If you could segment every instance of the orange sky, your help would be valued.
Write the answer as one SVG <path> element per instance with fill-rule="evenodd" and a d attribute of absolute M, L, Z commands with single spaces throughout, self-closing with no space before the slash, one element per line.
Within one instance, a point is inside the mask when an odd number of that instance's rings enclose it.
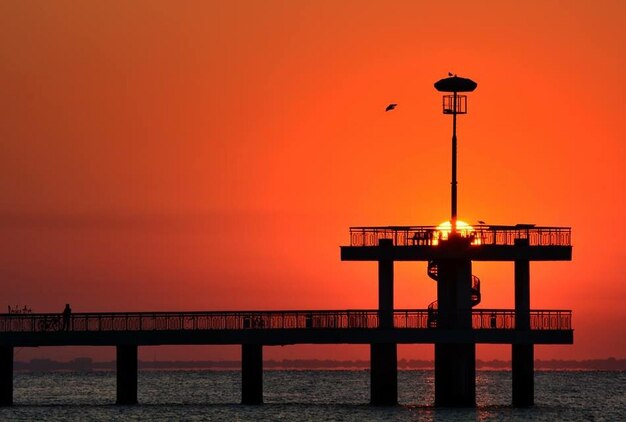
<path fill-rule="evenodd" d="M 619 234 L 626 210 L 625 177 L 626 7 L 622 1 L 445 1 L 158 1 L 133 2 L 0 2 L 0 305 L 27 304 L 36 312 L 61 311 L 67 301 L 75 311 L 375 308 L 376 304 L 376 264 L 339 261 L 339 245 L 347 244 L 350 225 L 434 225 L 449 217 L 450 118 L 441 114 L 441 97 L 432 84 L 451 71 L 478 81 L 478 89 L 469 97 L 469 114 L 459 118 L 459 215 L 464 221 L 497 224 L 531 223 L 573 227 L 574 262 L 531 264 L 531 307 L 574 310 L 575 346 L 538 346 L 536 357 L 572 359 L 626 357 L 626 285 L 623 281 L 626 253 Z M 423 264 L 396 264 L 396 308 L 426 308 L 437 291 Z M 513 264 L 475 263 L 474 272 L 482 279 L 483 307 L 513 308 Z M 367 347 L 332 346 L 315 348 L 300 346 L 267 350 L 268 358 L 333 357 L 368 358 Z M 237 357 L 237 348 L 158 348 L 159 358 Z M 75 349 L 20 350 L 17 360 L 37 356 L 68 357 Z M 479 346 L 479 358 L 510 358 L 509 346 Z M 432 346 L 400 347 L 400 357 L 432 358 Z M 382 111 L 391 101 L 399 104 L 394 112 Z"/>

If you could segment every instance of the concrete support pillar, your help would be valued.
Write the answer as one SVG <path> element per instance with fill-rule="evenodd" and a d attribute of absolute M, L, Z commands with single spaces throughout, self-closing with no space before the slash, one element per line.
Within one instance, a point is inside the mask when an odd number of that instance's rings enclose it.
<path fill-rule="evenodd" d="M 515 261 L 515 280 L 514 284 L 515 294 L 515 328 L 518 330 L 530 330 L 530 274 L 529 261 Z"/>
<path fill-rule="evenodd" d="M 385 343 L 383 344 L 370 344 L 371 405 L 397 405 L 397 345 L 393 343 Z M 394 293 L 394 260 L 384 258 L 378 261 L 378 297 L 379 329 L 393 329 Z M 379 239 L 379 247 L 391 250 L 393 243 L 391 239 Z"/>
<path fill-rule="evenodd" d="M 383 259 L 378 261 L 378 293 L 379 315 L 379 328 L 393 328 L 394 293 L 394 262 L 390 259 Z M 379 239 L 379 246 L 382 248 L 392 248 L 392 241 L 389 239 Z"/>
<path fill-rule="evenodd" d="M 534 346 L 531 344 L 512 344 L 512 395 L 513 405 L 519 407 L 530 406 L 534 404 Z M 530 330 L 530 263 L 526 260 L 518 260 L 514 262 L 515 282 L 515 326 L 516 330 Z M 516 246 L 523 247 L 528 246 L 528 239 L 517 239 Z"/>
<path fill-rule="evenodd" d="M 128 405 L 137 404 L 137 389 L 138 367 L 138 345 L 116 345 L 117 383 L 117 398 L 116 403 L 120 405 Z"/>
<path fill-rule="evenodd" d="M 475 344 L 471 343 L 465 344 L 457 343 L 443 344 L 435 344 L 435 405 L 449 407 L 475 407 Z M 471 289 L 472 277 L 470 260 L 442 260 L 437 262 L 438 270 L 437 292 L 438 306 L 437 329 L 444 330 L 454 330 L 471 329 L 472 325 L 471 310 Z"/>
<path fill-rule="evenodd" d="M 263 403 L 263 362 L 262 345 L 256 344 L 242 344 L 242 404 L 253 405 L 258 405 Z"/>
<path fill-rule="evenodd" d="M 13 374 L 14 350 L 12 346 L 0 346 L 0 406 L 11 406 L 13 403 Z"/>
<path fill-rule="evenodd" d="M 396 405 L 398 403 L 397 360 L 397 345 L 394 343 L 385 343 L 381 344 L 370 344 L 371 404 L 375 405 L 388 406 Z"/>
<path fill-rule="evenodd" d="M 470 260 L 437 260 L 438 272 L 437 290 L 438 314 L 437 328 L 448 329 L 471 329 L 471 316 L 472 308 L 471 297 L 472 275 L 472 268 Z"/>
<path fill-rule="evenodd" d="M 435 406 L 442 407 L 475 407 L 475 344 L 435 344 Z"/>
<path fill-rule="evenodd" d="M 512 344 L 512 398 L 513 406 L 518 407 L 525 407 L 534 405 L 534 346 L 531 344 Z"/>

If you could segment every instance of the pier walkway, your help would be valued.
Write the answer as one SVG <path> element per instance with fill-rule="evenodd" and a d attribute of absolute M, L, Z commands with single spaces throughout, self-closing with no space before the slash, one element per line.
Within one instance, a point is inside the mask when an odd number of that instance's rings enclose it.
<path fill-rule="evenodd" d="M 379 310 L 319 310 L 273 311 L 73 313 L 65 323 L 62 314 L 0 314 L 0 405 L 11 405 L 13 401 L 13 363 L 15 347 L 61 346 L 91 345 L 96 346 L 115 346 L 117 358 L 117 404 L 132 404 L 137 402 L 137 368 L 138 346 L 155 345 L 201 345 L 240 344 L 242 348 L 242 404 L 262 404 L 263 346 L 299 344 L 369 344 L 372 348 L 372 389 L 379 384 L 377 349 L 392 344 L 431 343 L 467 343 L 568 344 L 573 343 L 573 331 L 571 327 L 571 310 L 530 310 L 530 329 L 523 330 L 516 327 L 515 310 L 483 309 L 471 311 L 472 329 L 445 329 L 437 326 L 437 312 L 425 309 L 393 310 L 393 327 L 385 328 Z"/>
<path fill-rule="evenodd" d="M 516 330 L 515 310 L 491 309 L 475 309 L 471 311 L 472 330 L 437 329 L 436 324 L 437 313 L 426 309 L 393 311 L 393 328 L 380 328 L 378 310 L 321 310 L 198 312 L 129 312 L 107 313 L 73 313 L 65 330 L 61 314 L 0 314 L 0 345 L 13 347 L 87 345 L 116 345 L 120 343 L 142 345 L 177 344 L 240 344 L 249 343 L 268 345 L 299 344 L 369 344 L 373 342 L 420 343 L 446 342 L 447 337 L 459 341 L 459 335 L 475 343 L 498 343 L 525 342 L 553 344 L 571 343 L 571 310 L 531 310 L 530 315 L 530 330 Z"/>

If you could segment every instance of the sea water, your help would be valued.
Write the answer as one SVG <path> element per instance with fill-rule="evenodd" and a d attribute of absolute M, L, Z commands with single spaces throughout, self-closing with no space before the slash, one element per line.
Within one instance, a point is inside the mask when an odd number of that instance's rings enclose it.
<path fill-rule="evenodd" d="M 511 407 L 511 373 L 507 371 L 477 371 L 476 409 L 434 409 L 434 375 L 432 371 L 400 371 L 398 376 L 399 406 L 379 407 L 369 405 L 369 371 L 283 371 L 273 370 L 264 372 L 264 404 L 259 406 L 240 405 L 241 374 L 237 371 L 175 370 L 170 371 L 139 371 L 138 406 L 115 406 L 116 377 L 114 372 L 82 372 L 16 373 L 14 379 L 14 406 L 0 409 L 0 420 L 49 421 L 83 420 L 88 421 L 136 420 L 157 421 L 187 420 L 192 421 L 377 421 L 481 421 L 502 420 L 565 421 L 626 421 L 626 372 L 607 372 L 539 371 L 535 373 L 535 407 L 520 409 Z"/>

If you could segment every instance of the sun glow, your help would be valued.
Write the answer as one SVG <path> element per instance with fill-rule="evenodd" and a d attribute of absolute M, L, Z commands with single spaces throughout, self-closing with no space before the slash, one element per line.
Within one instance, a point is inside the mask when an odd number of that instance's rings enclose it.
<path fill-rule="evenodd" d="M 456 228 L 458 233 L 463 237 L 468 237 L 472 238 L 475 236 L 474 229 L 472 226 L 461 220 L 457 220 Z M 436 229 L 439 233 L 438 240 L 447 240 L 452 229 L 450 221 L 446 221 L 438 225 Z M 480 243 L 478 238 L 474 238 L 470 244 L 478 244 Z M 439 242 L 434 242 L 435 245 Z"/>

